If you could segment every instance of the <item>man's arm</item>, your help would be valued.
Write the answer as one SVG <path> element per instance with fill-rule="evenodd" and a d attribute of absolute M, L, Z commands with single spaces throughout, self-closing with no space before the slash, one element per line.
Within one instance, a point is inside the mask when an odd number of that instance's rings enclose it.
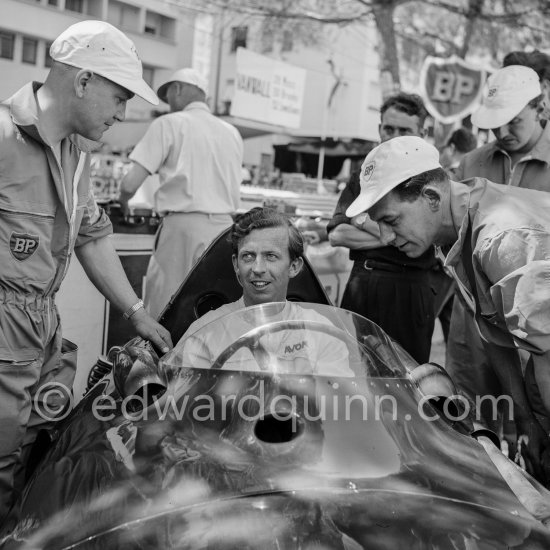
<path fill-rule="evenodd" d="M 345 223 L 338 224 L 329 234 L 329 241 L 332 246 L 344 246 L 353 250 L 363 250 L 379 248 L 383 245 L 379 237 L 379 225 L 367 217 L 364 223 L 359 226 Z"/>
<path fill-rule="evenodd" d="M 481 268 L 491 285 L 489 289 L 490 298 L 501 319 L 505 321 L 508 332 L 530 345 L 536 353 L 544 353 L 550 351 L 550 232 L 541 226 L 537 229 L 519 228 L 515 230 L 501 232 L 495 237 L 482 244 L 479 254 Z"/>
<path fill-rule="evenodd" d="M 110 238 L 106 236 L 101 238 L 89 241 L 74 250 L 88 277 L 94 285 L 105 297 L 109 302 L 123 312 L 132 307 L 139 299 L 130 285 L 118 256 Z M 152 342 L 164 354 L 173 346 L 169 332 L 156 321 L 142 308 L 132 315 L 130 320 L 139 336 Z"/>
<path fill-rule="evenodd" d="M 332 246 L 343 246 L 353 249 L 361 250 L 378 248 L 384 245 L 379 240 L 379 230 L 378 225 L 367 217 L 364 221 L 358 222 L 358 218 L 365 218 L 365 214 L 357 216 L 352 219 L 346 216 L 346 210 L 359 194 L 360 190 L 359 177 L 359 173 L 354 173 L 340 195 L 339 199 L 332 218 L 327 227 L 329 241 Z"/>
<path fill-rule="evenodd" d="M 123 214 L 128 215 L 128 202 L 134 195 L 144 181 L 150 174 L 145 168 L 138 163 L 134 161 L 131 167 L 122 180 L 120 188 L 120 195 L 119 200 Z"/>

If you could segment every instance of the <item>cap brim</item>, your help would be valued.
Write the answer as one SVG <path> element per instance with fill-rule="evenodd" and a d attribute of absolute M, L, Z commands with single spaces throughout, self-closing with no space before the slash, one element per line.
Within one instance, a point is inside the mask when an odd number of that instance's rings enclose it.
<path fill-rule="evenodd" d="M 346 216 L 351 218 L 368 210 L 377 202 L 392 190 L 392 188 L 386 190 L 382 190 L 374 187 L 362 192 L 348 208 L 346 211 Z"/>
<path fill-rule="evenodd" d="M 110 80 L 123 87 L 153 105 L 159 105 L 159 99 L 157 95 L 147 84 L 143 79 L 133 79 L 131 80 L 109 75 L 110 76 L 102 75 Z"/>
<path fill-rule="evenodd" d="M 521 106 L 511 106 L 499 109 L 492 109 L 482 106 L 475 112 L 471 116 L 472 124 L 481 129 L 494 129 L 499 128 L 509 122 L 522 111 L 527 104 L 527 103 Z"/>

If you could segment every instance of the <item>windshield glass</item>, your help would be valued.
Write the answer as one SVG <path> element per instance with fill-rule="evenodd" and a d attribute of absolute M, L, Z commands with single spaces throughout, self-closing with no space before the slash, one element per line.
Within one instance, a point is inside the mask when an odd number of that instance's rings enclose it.
<path fill-rule="evenodd" d="M 240 309 L 238 303 L 226 305 L 218 310 L 209 312 L 187 331 L 173 349 L 161 359 L 161 365 L 168 370 L 185 368 L 263 372 L 279 374 L 306 374 L 355 378 L 360 377 L 406 378 L 407 371 L 417 366 L 414 360 L 391 340 L 377 325 L 354 313 L 330 306 L 308 303 L 283 302 L 263 304 Z"/>

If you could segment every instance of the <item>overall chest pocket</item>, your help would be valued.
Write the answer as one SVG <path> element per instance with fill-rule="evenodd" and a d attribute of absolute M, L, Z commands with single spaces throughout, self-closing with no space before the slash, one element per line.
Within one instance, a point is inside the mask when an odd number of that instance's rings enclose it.
<path fill-rule="evenodd" d="M 2 277 L 4 281 L 18 281 L 22 283 L 31 280 L 37 283 L 50 281 L 55 273 L 55 263 L 52 257 L 52 240 L 55 216 L 49 213 L 45 214 L 4 208 L 0 203 L 0 265 L 2 265 Z"/>

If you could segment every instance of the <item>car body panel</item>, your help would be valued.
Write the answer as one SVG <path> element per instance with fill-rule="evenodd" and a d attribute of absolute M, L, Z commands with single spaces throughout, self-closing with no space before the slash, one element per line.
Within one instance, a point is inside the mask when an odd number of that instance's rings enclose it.
<path fill-rule="evenodd" d="M 131 355 L 133 364 L 152 362 L 145 370 L 154 370 L 166 384 L 166 392 L 144 408 L 124 391 L 129 374 L 123 362 L 123 376 L 116 372 L 95 386 L 59 426 L 57 440 L 27 485 L 14 516 L 11 538 L 26 539 L 26 548 L 220 548 L 361 548 L 376 549 L 405 548 L 470 549 L 550 547 L 550 532 L 523 507 L 477 441 L 456 431 L 430 404 L 422 405 L 424 397 L 410 376 L 413 361 L 374 324 L 345 310 L 314 304 L 299 305 L 324 317 L 328 326 L 311 320 L 311 311 L 297 325 L 275 318 L 286 304 L 266 304 L 227 315 L 190 334 L 157 364 L 145 349 Z M 295 331 L 303 341 L 329 343 L 333 349 L 342 344 L 347 370 L 331 370 L 311 345 L 306 346 L 309 367 L 295 372 L 280 358 Z M 261 345 L 264 354 L 254 354 Z"/>

